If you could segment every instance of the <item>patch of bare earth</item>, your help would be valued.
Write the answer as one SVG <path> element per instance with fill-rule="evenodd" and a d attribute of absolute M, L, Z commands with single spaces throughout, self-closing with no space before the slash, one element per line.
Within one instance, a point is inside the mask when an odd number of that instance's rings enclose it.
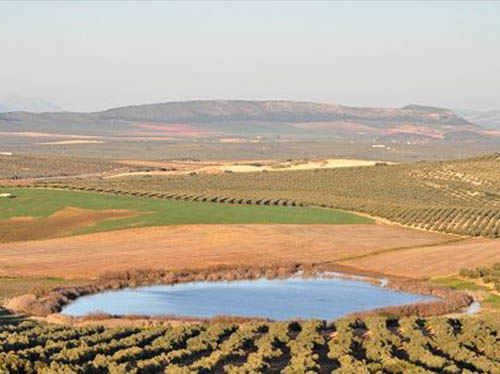
<path fill-rule="evenodd" d="M 29 217 L 15 217 L 5 220 L 0 220 L 0 242 L 10 242 L 45 239 L 72 234 L 75 230 L 92 225 L 102 220 L 111 219 L 125 218 L 133 216 L 138 213 L 128 210 L 90 210 L 71 207 L 68 207 L 54 213 L 48 217 L 41 218 Z"/>
<path fill-rule="evenodd" d="M 281 171 L 322 169 L 367 166 L 373 166 L 380 161 L 372 160 L 346 159 L 312 159 L 308 160 L 280 161 L 281 160 L 251 160 L 234 162 L 220 161 L 209 162 L 205 161 L 179 162 L 180 161 L 163 162 L 132 160 L 122 160 L 117 162 L 140 167 L 151 167 L 168 168 L 167 171 L 156 170 L 152 171 L 136 171 L 117 174 L 107 177 L 112 178 L 129 176 L 152 175 L 158 175 L 162 176 L 173 175 L 184 175 L 193 172 L 203 174 L 220 174 L 226 172 L 244 173 L 268 171 L 268 172 Z"/>
<path fill-rule="evenodd" d="M 176 270 L 187 268 L 204 268 L 217 265 L 258 265 L 296 262 L 305 264 L 335 261 L 348 257 L 364 255 L 394 248 L 430 245 L 450 240 L 450 235 L 419 231 L 395 226 L 379 225 L 275 225 L 237 224 L 233 225 L 182 225 L 132 229 L 44 240 L 2 244 L 0 252 L 0 275 L 75 277 L 84 278 L 95 277 L 104 272 L 143 268 L 169 269 Z"/>
<path fill-rule="evenodd" d="M 500 240 L 488 239 L 480 238 L 482 239 L 467 239 L 456 243 L 426 246 L 417 248 L 405 249 L 394 252 L 390 252 L 372 255 L 343 262 L 343 264 L 363 270 L 369 270 L 387 274 L 418 278 L 428 278 L 458 273 L 460 269 L 491 265 L 500 261 Z"/>

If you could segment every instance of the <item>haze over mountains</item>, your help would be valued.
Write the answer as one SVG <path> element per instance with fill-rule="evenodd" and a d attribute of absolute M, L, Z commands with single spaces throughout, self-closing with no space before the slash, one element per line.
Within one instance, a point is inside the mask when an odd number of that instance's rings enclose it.
<path fill-rule="evenodd" d="M 196 101 L 174 102 L 128 106 L 90 113 L 65 112 L 55 113 L 14 112 L 0 114 L 0 132 L 36 132 L 40 133 L 127 137 L 128 136 L 169 136 L 180 137 L 209 136 L 228 137 L 282 136 L 293 138 L 318 138 L 325 139 L 373 141 L 381 140 L 396 143 L 448 141 L 453 142 L 494 142 L 500 140 L 500 134 L 486 130 L 449 110 L 430 106 L 410 105 L 399 108 L 379 108 L 355 107 L 307 102 L 278 101 L 215 100 L 217 101 Z"/>
<path fill-rule="evenodd" d="M 457 114 L 470 121 L 486 127 L 496 128 L 500 128 L 500 110 L 479 111 L 475 110 L 464 110 L 458 109 L 454 110 Z"/>
<path fill-rule="evenodd" d="M 15 95 L 8 95 L 0 98 L 0 113 L 4 112 L 23 111 L 39 113 L 46 112 L 59 112 L 63 110 L 60 107 L 52 103 L 40 98 L 32 98 Z"/>

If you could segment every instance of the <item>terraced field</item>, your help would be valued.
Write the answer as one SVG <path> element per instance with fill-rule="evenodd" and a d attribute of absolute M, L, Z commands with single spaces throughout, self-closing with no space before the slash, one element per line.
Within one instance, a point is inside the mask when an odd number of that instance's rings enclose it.
<path fill-rule="evenodd" d="M 482 236 L 496 238 L 500 235 L 500 153 L 489 156 L 458 161 L 392 165 L 384 165 L 336 169 L 249 173 L 228 173 L 221 175 L 200 175 L 161 177 L 144 177 L 108 179 L 93 179 L 66 181 L 58 186 L 108 193 L 150 196 L 169 199 L 205 201 L 240 204 L 299 206 L 314 205 L 360 212 L 379 217 L 408 226 L 421 229 L 472 236 Z"/>
<path fill-rule="evenodd" d="M 402 319 L 366 318 L 362 320 L 351 318 L 341 319 L 332 324 L 318 321 L 271 323 L 267 322 L 190 324 L 171 327 L 135 328 L 107 328 L 92 326 L 77 328 L 24 322 L 17 325 L 0 325 L 0 371 L 8 374 L 63 373 L 87 374 L 91 373 L 118 374 L 160 373 L 171 374 L 251 374 L 255 373 L 284 374 L 326 373 L 345 374 L 421 374 L 436 373 L 449 374 L 498 373 L 500 369 L 500 342 L 498 338 L 500 323 L 497 315 L 489 318 L 465 318 L 459 319 L 433 318 L 428 319 L 406 318 Z"/>

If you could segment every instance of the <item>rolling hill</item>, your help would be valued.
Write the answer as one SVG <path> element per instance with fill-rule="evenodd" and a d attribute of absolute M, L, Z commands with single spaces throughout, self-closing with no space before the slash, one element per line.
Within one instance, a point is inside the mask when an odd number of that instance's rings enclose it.
<path fill-rule="evenodd" d="M 405 122 L 441 125 L 468 126 L 473 125 L 450 111 L 443 109 L 413 105 L 397 109 L 357 108 L 338 105 L 287 101 L 193 101 L 189 102 L 176 102 L 157 104 L 133 106 L 111 109 L 97 114 L 100 118 L 136 121 L 208 123 L 213 122 L 249 121 L 305 123 L 306 122 L 342 121 L 397 122 Z"/>
<path fill-rule="evenodd" d="M 291 206 L 306 205 L 326 207 L 364 213 L 416 228 L 470 236 L 484 236 L 496 238 L 500 236 L 500 152 L 486 156 L 443 162 L 425 162 L 390 165 L 381 165 L 344 168 L 248 173 L 200 174 L 187 176 L 152 176 L 145 178 L 138 176 L 108 179 L 90 178 L 68 181 L 67 186 L 88 191 L 107 191 L 148 196 L 149 195 L 181 200 L 208 201 L 224 203 Z"/>
<path fill-rule="evenodd" d="M 281 135 L 299 137 L 365 138 L 369 139 L 401 132 L 419 134 L 439 138 L 449 131 L 479 131 L 479 127 L 449 110 L 427 106 L 409 105 L 402 108 L 371 108 L 351 107 L 333 104 L 285 101 L 198 101 L 176 102 L 130 106 L 111 109 L 99 112 L 89 113 L 62 112 L 58 113 L 13 112 L 0 114 L 0 132 L 36 132 L 101 136 L 192 136 L 209 135 L 220 136 L 231 135 L 238 136 Z"/>

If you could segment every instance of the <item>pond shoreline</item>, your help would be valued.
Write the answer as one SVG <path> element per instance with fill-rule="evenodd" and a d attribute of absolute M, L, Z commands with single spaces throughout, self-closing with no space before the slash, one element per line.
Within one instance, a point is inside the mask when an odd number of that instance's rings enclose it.
<path fill-rule="evenodd" d="M 200 281 L 163 285 L 143 286 L 118 290 L 105 291 L 97 294 L 80 297 L 62 309 L 61 314 L 77 317 L 99 312 L 117 315 L 149 315 L 153 316 L 172 315 L 188 316 L 190 318 L 209 318 L 220 315 L 266 318 L 279 321 L 302 319 L 319 319 L 328 321 L 357 312 L 386 307 L 406 305 L 414 303 L 436 301 L 436 297 L 391 290 L 380 286 L 380 282 L 367 282 L 361 277 L 349 279 L 333 272 L 312 272 L 306 276 L 300 271 L 283 279 L 270 279 L 260 278 L 252 280 L 214 281 Z"/>
<path fill-rule="evenodd" d="M 451 290 L 445 287 L 432 285 L 427 282 L 388 276 L 381 278 L 379 274 L 365 272 L 331 263 L 310 265 L 292 264 L 280 264 L 265 266 L 219 266 L 201 270 L 185 270 L 179 271 L 135 269 L 123 272 L 112 272 L 104 274 L 95 283 L 85 286 L 61 287 L 51 290 L 41 291 L 37 294 L 27 294 L 11 299 L 5 307 L 17 313 L 24 313 L 30 316 L 45 317 L 54 314 L 59 314 L 63 307 L 67 305 L 79 297 L 112 290 L 118 290 L 143 286 L 162 285 L 204 281 L 223 281 L 267 279 L 286 279 L 298 273 L 305 278 L 313 278 L 321 273 L 326 274 L 330 273 L 338 277 L 348 279 L 358 279 L 380 287 L 381 279 L 386 280 L 386 285 L 389 290 L 406 292 L 437 297 L 438 301 L 421 302 L 400 306 L 386 307 L 355 313 L 354 316 L 381 315 L 397 317 L 414 315 L 422 317 L 447 314 L 457 312 L 469 306 L 473 301 L 472 297 L 464 293 Z M 207 318 L 193 318 L 181 316 L 165 316 L 165 319 L 182 321 L 187 319 L 192 322 L 197 321 L 204 322 Z M 217 316 L 218 319 L 229 320 L 268 320 L 264 318 L 224 316 Z M 88 315 L 83 317 L 68 317 L 72 319 L 105 319 L 104 315 Z M 106 316 L 108 317 L 126 319 L 143 319 L 145 316 L 128 316 Z M 153 316 L 146 319 L 158 318 Z"/>

